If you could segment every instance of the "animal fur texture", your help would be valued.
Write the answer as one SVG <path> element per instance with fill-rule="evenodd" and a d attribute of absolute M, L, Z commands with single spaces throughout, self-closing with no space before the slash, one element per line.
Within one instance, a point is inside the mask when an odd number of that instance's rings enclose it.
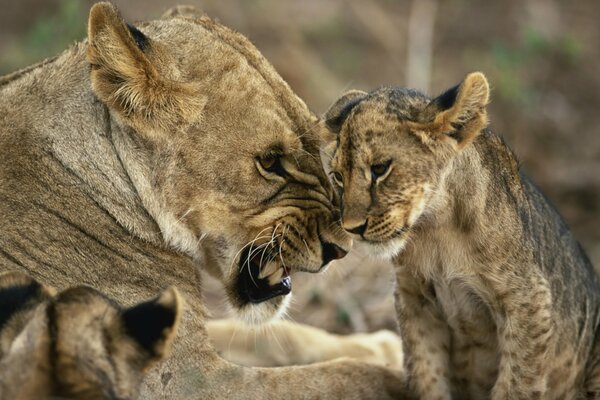
<path fill-rule="evenodd" d="M 597 333 L 600 320 L 600 288 L 595 271 L 584 252 L 556 210 L 521 170 L 513 153 L 500 138 L 489 130 L 486 109 L 489 99 L 489 85 L 482 73 L 471 73 L 461 83 L 433 100 L 415 90 L 403 88 L 383 88 L 370 93 L 352 91 L 341 97 L 325 116 L 331 131 L 327 151 L 331 157 L 332 178 L 342 195 L 344 228 L 370 248 L 372 253 L 393 258 L 397 274 L 396 307 L 405 349 L 406 364 L 412 387 L 421 399 L 565 399 L 598 398 L 600 394 L 600 345 Z"/>
<path fill-rule="evenodd" d="M 156 298 L 125 309 L 93 288 L 84 286 L 70 288 L 54 296 L 53 291 L 20 272 L 0 273 L 0 398 L 15 400 L 66 398 L 74 400 L 107 399 L 129 399 L 136 398 L 145 371 L 165 356 L 175 335 L 181 309 L 181 302 L 177 289 L 168 288 Z"/>
<path fill-rule="evenodd" d="M 233 365 L 220 358 L 207 339 L 199 271 L 204 268 L 224 283 L 225 296 L 241 318 L 256 323 L 280 316 L 289 300 L 290 280 L 297 271 L 316 272 L 348 250 L 351 240 L 338 225 L 336 198 L 319 159 L 318 120 L 248 40 L 189 7 L 171 9 L 163 18 L 134 25 L 126 25 L 113 5 L 99 2 L 90 11 L 87 40 L 44 62 L 0 78 L 0 264 L 2 271 L 21 271 L 59 290 L 82 284 L 92 285 L 127 307 L 171 285 L 178 288 L 187 304 L 170 357 L 149 371 L 139 394 L 142 399 L 257 399 L 262 398 L 383 399 L 401 396 L 405 389 L 401 374 L 391 369 L 348 360 L 282 369 L 252 369 Z"/>

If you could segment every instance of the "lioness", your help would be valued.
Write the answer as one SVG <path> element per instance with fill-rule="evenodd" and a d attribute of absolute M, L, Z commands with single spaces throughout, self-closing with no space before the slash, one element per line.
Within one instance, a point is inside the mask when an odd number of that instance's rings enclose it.
<path fill-rule="evenodd" d="M 396 305 L 406 352 L 407 367 L 413 387 L 421 399 L 566 399 L 600 395 L 600 350 L 596 334 L 600 320 L 600 286 L 592 265 L 559 215 L 541 193 L 521 171 L 514 155 L 501 139 L 487 129 L 486 107 L 489 97 L 488 82 L 482 73 L 472 73 L 460 84 L 433 100 L 416 90 L 383 88 L 368 94 L 360 91 L 349 92 L 333 105 L 325 118 L 334 135 L 330 144 L 332 178 L 343 195 L 343 227 L 369 246 L 373 253 L 394 257 L 397 274 Z"/>
<path fill-rule="evenodd" d="M 0 264 L 3 270 L 25 271 L 43 283 L 59 288 L 87 283 L 127 306 L 168 285 L 178 286 L 187 302 L 171 357 L 150 372 L 141 390 L 142 398 L 327 398 L 387 398 L 404 392 L 401 375 L 382 367 L 349 361 L 334 361 L 307 367 L 279 369 L 249 369 L 226 363 L 209 345 L 204 327 L 205 313 L 200 293 L 199 268 L 205 268 L 224 283 L 228 300 L 243 318 L 259 323 L 279 315 L 289 300 L 292 274 L 298 271 L 316 272 L 348 251 L 350 239 L 337 224 L 334 194 L 319 159 L 318 120 L 246 38 L 189 9 L 172 9 L 165 18 L 133 26 L 125 23 L 113 5 L 99 2 L 90 12 L 87 41 L 78 43 L 57 57 L 0 79 Z"/>
<path fill-rule="evenodd" d="M 106 399 L 131 399 L 136 397 L 145 370 L 162 358 L 169 349 L 176 330 L 181 308 L 178 292 L 175 288 L 168 289 L 155 299 L 124 309 L 91 287 L 81 286 L 67 289 L 53 298 L 52 290 L 40 284 L 26 275 L 18 272 L 0 273 L 0 399 L 15 400 L 66 398 L 75 400 Z"/>

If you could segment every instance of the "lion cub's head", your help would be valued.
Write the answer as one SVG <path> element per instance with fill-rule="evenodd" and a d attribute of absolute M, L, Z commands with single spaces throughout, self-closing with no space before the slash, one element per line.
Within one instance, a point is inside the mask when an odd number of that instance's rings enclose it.
<path fill-rule="evenodd" d="M 0 392 L 2 398 L 21 399 L 65 398 L 74 399 L 114 399 L 135 398 L 145 371 L 165 355 L 175 335 L 181 307 L 179 296 L 175 288 L 168 289 L 155 299 L 129 308 L 123 308 L 94 289 L 83 286 L 65 290 L 52 298 L 52 291 L 25 275 L 20 273 L 0 273 Z"/>
<path fill-rule="evenodd" d="M 472 73 L 467 76 L 462 83 L 433 99 L 413 90 L 402 88 L 377 90 L 369 94 L 358 91 L 349 92 L 336 101 L 326 115 L 326 124 L 333 133 L 332 140 L 326 150 L 331 156 L 330 166 L 332 179 L 343 194 L 343 226 L 345 230 L 359 236 L 366 242 L 376 247 L 379 254 L 393 255 L 402 249 L 411 230 L 419 218 L 432 206 L 432 202 L 455 156 L 473 140 L 487 124 L 486 107 L 489 95 L 489 87 L 486 79 L 482 73 Z"/>
<path fill-rule="evenodd" d="M 339 227 L 332 202 L 334 195 L 319 159 L 318 120 L 247 39 L 188 8 L 177 8 L 167 13 L 163 19 L 132 25 L 124 23 L 114 6 L 100 2 L 91 9 L 88 32 L 88 60 L 91 66 L 91 84 L 95 95 L 106 105 L 117 150 L 147 210 L 157 223 L 167 244 L 193 257 L 224 283 L 229 301 L 241 315 L 252 321 L 262 321 L 278 314 L 291 290 L 290 274 L 296 271 L 317 272 L 332 260 L 344 256 L 350 245 L 350 239 Z"/>

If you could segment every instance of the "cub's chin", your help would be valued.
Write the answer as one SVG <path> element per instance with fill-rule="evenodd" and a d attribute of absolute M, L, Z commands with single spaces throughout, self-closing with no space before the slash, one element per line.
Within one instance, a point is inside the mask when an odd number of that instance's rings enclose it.
<path fill-rule="evenodd" d="M 402 252 L 407 242 L 406 236 L 395 237 L 385 241 L 370 241 L 362 239 L 363 240 L 355 240 L 353 247 L 359 252 L 370 256 L 378 260 L 390 260 Z"/>

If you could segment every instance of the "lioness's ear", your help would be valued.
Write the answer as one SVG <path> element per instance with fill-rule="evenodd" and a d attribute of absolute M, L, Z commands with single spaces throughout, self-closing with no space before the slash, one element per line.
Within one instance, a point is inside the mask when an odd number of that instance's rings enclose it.
<path fill-rule="evenodd" d="M 462 148 L 474 139 L 488 123 L 486 108 L 489 100 L 489 86 L 487 80 L 481 72 L 474 72 L 466 76 L 462 83 L 448 90 L 436 98 L 425 108 L 422 117 L 428 124 L 428 129 L 433 136 L 446 139 L 450 138 L 458 143 L 458 147 Z"/>
<path fill-rule="evenodd" d="M 172 81 L 159 72 L 156 65 L 153 61 L 160 50 L 154 42 L 138 29 L 125 23 L 116 8 L 111 3 L 103 2 L 94 5 L 90 12 L 88 27 L 88 37 L 89 43 L 87 56 L 92 68 L 91 77 L 93 90 L 98 97 L 136 130 L 149 133 L 157 130 L 169 130 L 181 123 L 192 122 L 199 117 L 205 101 L 197 92 L 193 84 Z"/>
<path fill-rule="evenodd" d="M 175 288 L 171 287 L 162 292 L 157 298 L 151 300 L 137 305 L 125 310 L 122 314 L 122 320 L 126 333 L 146 351 L 149 355 L 149 361 L 153 361 L 161 358 L 168 352 L 172 341 L 175 336 L 181 312 L 182 305 L 182 301 L 178 292 Z"/>
<path fill-rule="evenodd" d="M 341 127 L 352 110 L 358 103 L 367 96 L 366 92 L 358 90 L 350 90 L 343 95 L 330 106 L 324 117 L 326 126 L 328 128 L 329 132 L 328 136 L 324 138 L 327 143 L 335 139 L 335 137 L 340 131 Z"/>

